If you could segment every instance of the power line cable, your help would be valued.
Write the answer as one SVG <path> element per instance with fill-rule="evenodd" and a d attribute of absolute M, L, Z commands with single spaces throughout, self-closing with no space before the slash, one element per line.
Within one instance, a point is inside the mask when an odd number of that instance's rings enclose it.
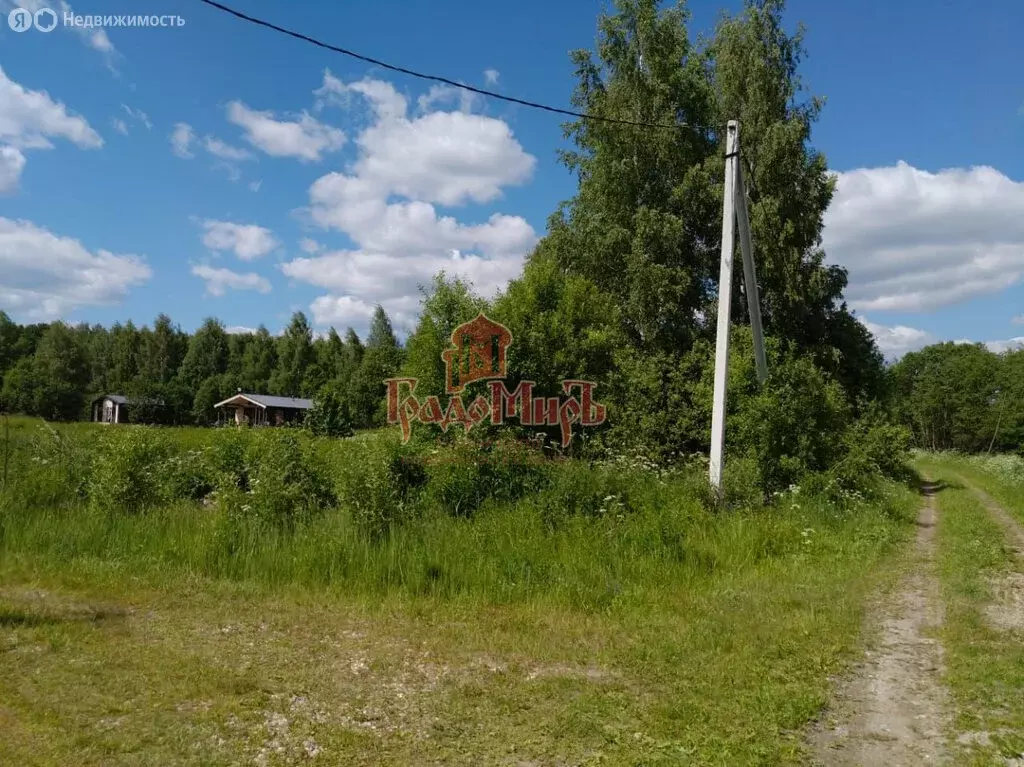
<path fill-rule="evenodd" d="M 668 124 L 637 121 L 592 115 L 554 107 L 536 102 L 528 101 L 467 85 L 439 76 L 427 74 L 385 62 L 317 39 L 241 12 L 213 0 L 198 0 L 200 2 L 247 22 L 258 25 L 327 50 L 345 55 L 385 69 L 425 80 L 437 82 L 484 96 L 527 107 L 586 120 L 648 128 L 675 130 L 683 129 L 696 130 L 693 126 L 684 123 Z"/>

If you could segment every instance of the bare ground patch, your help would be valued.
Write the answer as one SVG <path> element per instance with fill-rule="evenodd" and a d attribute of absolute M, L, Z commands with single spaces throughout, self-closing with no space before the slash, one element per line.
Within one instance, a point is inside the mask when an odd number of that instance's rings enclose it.
<path fill-rule="evenodd" d="M 838 685 L 830 711 L 812 730 L 811 743 L 815 763 L 826 765 L 857 765 L 861 767 L 892 767 L 942 763 L 948 758 L 944 734 L 949 718 L 948 694 L 941 683 L 943 661 L 941 644 L 931 636 L 942 625 L 943 613 L 938 581 L 934 572 L 936 510 L 933 496 L 938 487 L 925 486 L 925 500 L 920 510 L 912 566 L 892 596 L 876 604 L 869 622 L 880 627 L 878 641 L 855 668 L 853 674 Z"/>

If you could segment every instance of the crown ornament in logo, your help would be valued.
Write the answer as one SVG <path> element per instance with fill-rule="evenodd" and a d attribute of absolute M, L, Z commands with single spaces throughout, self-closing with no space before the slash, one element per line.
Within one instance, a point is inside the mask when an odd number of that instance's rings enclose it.
<path fill-rule="evenodd" d="M 480 313 L 476 318 L 457 327 L 449 338 L 454 347 L 445 350 L 441 355 L 446 367 L 446 390 L 448 394 L 460 394 L 466 386 L 474 381 L 505 378 L 507 369 L 507 352 L 512 340 L 512 334 L 507 328 Z"/>
<path fill-rule="evenodd" d="M 571 441 L 573 425 L 594 426 L 605 423 L 606 407 L 594 400 L 595 382 L 567 378 L 561 382 L 564 397 L 533 397 L 534 381 L 520 381 L 514 392 L 508 392 L 504 380 L 507 376 L 508 351 L 512 341 L 512 334 L 506 327 L 480 313 L 476 318 L 457 327 L 450 336 L 451 346 L 440 353 L 446 369 L 446 391 L 450 396 L 447 406 L 443 408 L 437 395 L 429 395 L 421 403 L 415 396 L 418 379 L 405 377 L 386 379 L 388 423 L 401 425 L 403 442 L 409 441 L 413 422 L 437 424 L 445 433 L 452 424 L 459 424 L 468 432 L 475 426 L 488 420 L 495 425 L 501 425 L 509 418 L 516 418 L 526 427 L 560 426 L 563 449 Z M 468 384 L 487 380 L 490 397 L 479 393 L 467 407 L 462 396 Z M 573 395 L 578 388 L 579 398 Z"/>

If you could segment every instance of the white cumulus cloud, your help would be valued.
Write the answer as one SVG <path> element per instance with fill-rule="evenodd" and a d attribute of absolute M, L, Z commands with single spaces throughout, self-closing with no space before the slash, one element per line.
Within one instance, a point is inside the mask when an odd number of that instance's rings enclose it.
<path fill-rule="evenodd" d="M 25 156 L 17 149 L 11 146 L 0 145 L 0 194 L 8 194 L 17 189 L 22 171 L 26 162 Z"/>
<path fill-rule="evenodd" d="M 889 361 L 895 361 L 907 353 L 919 350 L 930 345 L 950 340 L 941 338 L 927 331 L 902 325 L 886 326 L 861 318 L 861 322 L 873 335 L 880 350 Z M 994 353 L 999 353 L 1024 348 L 1024 336 L 1002 340 L 980 341 L 984 346 Z M 954 343 L 967 344 L 980 343 L 964 338 L 952 340 Z"/>
<path fill-rule="evenodd" d="M 1008 351 L 1014 351 L 1024 349 L 1024 337 L 1015 337 L 1009 339 L 997 341 L 992 341 L 984 342 L 987 348 L 996 353 L 1002 353 Z"/>
<path fill-rule="evenodd" d="M 849 270 L 850 283 L 846 295 L 852 307 L 864 311 L 926 311 L 998 292 L 1018 282 L 1024 274 L 1024 186 L 991 167 L 951 169 L 930 173 L 901 162 L 894 166 L 840 172 L 836 197 L 825 215 L 824 244 L 830 262 L 841 264 Z"/>
<path fill-rule="evenodd" d="M 238 181 L 241 177 L 241 171 L 236 163 L 253 159 L 252 153 L 245 148 L 234 146 L 212 135 L 206 135 L 200 139 L 188 123 L 179 122 L 175 125 L 170 137 L 172 152 L 181 159 L 192 159 L 196 156 L 192 146 L 198 146 L 217 160 L 212 167 L 225 171 L 231 181 Z"/>
<path fill-rule="evenodd" d="M 51 139 L 64 139 L 83 149 L 96 149 L 102 147 L 104 141 L 83 117 L 70 113 L 63 103 L 53 100 L 47 92 L 28 89 L 10 79 L 0 67 L 0 193 L 9 193 L 16 190 L 26 162 L 25 151 L 54 149 Z"/>
<path fill-rule="evenodd" d="M 279 244 L 270 229 L 250 224 L 239 224 L 231 222 L 206 219 L 203 223 L 204 233 L 202 239 L 203 244 L 212 251 L 232 251 L 240 260 L 249 261 L 257 259 L 271 252 Z"/>
<path fill-rule="evenodd" d="M 306 242 L 307 257 L 296 258 L 280 267 L 289 278 L 324 288 L 329 293 L 316 299 L 310 307 L 318 324 L 362 324 L 378 302 L 391 314 L 396 328 L 407 328 L 416 315 L 419 288 L 441 270 L 470 281 L 479 292 L 490 296 L 520 272 L 523 257 L 537 242 L 537 234 L 525 219 L 495 212 L 473 223 L 441 212 L 436 207 L 490 203 L 501 197 L 503 187 L 529 182 L 537 161 L 521 147 L 505 122 L 460 109 L 466 104 L 456 104 L 456 111 L 431 111 L 410 116 L 408 100 L 387 82 L 369 79 L 346 84 L 325 70 L 322 87 L 315 91 L 318 107 L 369 108 L 371 122 L 355 139 L 359 155 L 346 171 L 327 173 L 310 186 L 309 219 L 319 226 L 344 232 L 356 247 L 324 252 Z M 427 110 L 455 100 L 433 90 L 419 104 Z"/>
<path fill-rule="evenodd" d="M 207 294 L 212 296 L 219 297 L 224 295 L 228 289 L 235 290 L 250 290 L 265 294 L 271 292 L 271 285 L 267 279 L 255 273 L 239 273 L 226 268 L 217 268 L 206 265 L 194 265 L 191 269 L 191 273 L 205 281 Z"/>
<path fill-rule="evenodd" d="M 203 140 L 203 146 L 210 154 L 223 160 L 232 161 L 240 161 L 252 158 L 252 154 L 247 150 L 243 148 L 233 146 L 213 136 L 206 136 Z"/>
<path fill-rule="evenodd" d="M 0 305 L 9 312 L 34 321 L 46 321 L 63 317 L 75 309 L 84 306 L 115 304 L 124 298 L 131 288 L 147 282 L 152 276 L 151 268 L 137 255 L 120 255 L 101 249 L 91 253 L 79 240 L 57 235 L 28 221 L 0 218 Z"/>
<path fill-rule="evenodd" d="M 319 161 L 323 154 L 338 150 L 345 143 L 345 135 L 341 130 L 328 126 L 305 112 L 293 119 L 278 119 L 273 112 L 253 110 L 240 101 L 234 101 L 228 104 L 227 112 L 228 120 L 243 129 L 248 142 L 272 157 L 292 157 L 304 162 Z"/>
<path fill-rule="evenodd" d="M 874 336 L 879 349 L 886 358 L 890 360 L 897 359 L 907 353 L 938 342 L 938 338 L 926 331 L 902 325 L 890 327 L 871 322 L 865 318 L 861 318 L 861 322 Z"/>
<path fill-rule="evenodd" d="M 38 91 L 27 89 L 10 79 L 0 67 L 0 141 L 21 149 L 52 149 L 51 137 L 65 139 L 84 149 L 100 148 L 103 144 L 102 139 L 83 117 L 69 113 L 64 104 L 53 100 L 46 91 Z"/>
<path fill-rule="evenodd" d="M 191 126 L 186 123 L 181 122 L 176 123 L 170 136 L 170 141 L 173 153 L 177 156 L 183 159 L 190 159 L 195 156 L 191 149 L 191 145 L 195 138 L 195 135 Z"/>

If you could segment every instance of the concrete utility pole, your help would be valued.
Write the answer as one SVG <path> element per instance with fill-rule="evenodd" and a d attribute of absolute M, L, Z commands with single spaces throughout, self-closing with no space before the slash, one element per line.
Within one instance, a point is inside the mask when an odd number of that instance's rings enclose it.
<path fill-rule="evenodd" d="M 734 192 L 738 154 L 739 121 L 730 121 L 727 128 L 720 272 L 718 295 L 718 311 L 710 461 L 710 482 L 715 491 L 720 494 L 723 465 L 725 417 L 727 392 L 730 320 L 735 225 Z"/>
<path fill-rule="evenodd" d="M 724 453 L 725 419 L 726 418 L 733 263 L 737 218 L 739 226 L 747 302 L 752 328 L 756 368 L 759 381 L 763 384 L 767 377 L 767 369 L 757 283 L 743 174 L 740 162 L 739 121 L 732 120 L 727 125 L 720 277 L 718 296 L 718 312 L 710 462 L 709 472 L 711 484 L 720 500 Z"/>

